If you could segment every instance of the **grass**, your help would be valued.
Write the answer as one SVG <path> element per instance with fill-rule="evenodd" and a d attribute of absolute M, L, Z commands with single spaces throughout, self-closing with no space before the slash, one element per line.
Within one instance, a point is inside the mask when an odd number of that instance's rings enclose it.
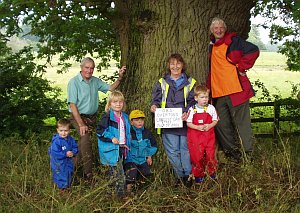
<path fill-rule="evenodd" d="M 95 172 L 97 181 L 93 187 L 86 186 L 80 178 L 77 184 L 68 192 L 63 194 L 52 184 L 49 165 L 49 159 L 47 153 L 47 148 L 50 144 L 51 133 L 45 133 L 41 135 L 33 135 L 31 139 L 25 140 L 15 137 L 3 139 L 0 145 L 1 176 L 0 180 L 1 202 L 0 212 L 225 212 L 300 212 L 300 206 L 300 172 L 299 168 L 300 162 L 300 144 L 299 138 L 284 138 L 276 145 L 270 140 L 257 141 L 253 163 L 245 163 L 238 165 L 222 161 L 219 167 L 217 181 L 207 180 L 200 186 L 194 186 L 190 189 L 182 188 L 174 188 L 175 179 L 171 172 L 171 168 L 161 147 L 159 153 L 154 157 L 153 177 L 150 183 L 139 188 L 134 196 L 126 200 L 119 200 L 112 196 L 105 173 L 105 168 L 96 162 Z"/>

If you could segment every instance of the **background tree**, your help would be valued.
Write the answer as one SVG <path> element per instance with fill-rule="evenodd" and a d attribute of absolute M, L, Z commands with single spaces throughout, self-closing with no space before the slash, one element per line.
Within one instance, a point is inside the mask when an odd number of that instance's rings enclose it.
<path fill-rule="evenodd" d="M 45 71 L 45 66 L 38 65 L 34 62 L 35 58 L 30 48 L 27 47 L 16 53 L 12 53 L 11 49 L 6 47 L 5 43 L 1 43 L 0 48 L 1 53 L 0 60 L 0 129 L 1 135 L 11 135 L 12 132 L 19 133 L 24 136 L 26 132 L 37 132 L 43 129 L 45 119 L 49 117 L 59 117 L 63 116 L 60 110 L 64 108 L 64 103 L 58 97 L 60 89 L 56 88 L 52 88 L 50 83 L 47 79 L 43 78 L 43 74 Z"/>
<path fill-rule="evenodd" d="M 296 71 L 300 71 L 300 1 L 294 0 L 274 0 L 270 1 L 266 0 L 259 0 L 256 6 L 254 11 L 254 15 L 260 15 L 264 17 L 266 21 L 263 25 L 266 28 L 270 28 L 270 34 L 271 42 L 275 44 L 283 40 L 283 44 L 279 48 L 279 52 L 287 56 L 287 65 L 289 70 Z M 280 22 L 275 22 L 279 20 L 283 23 L 281 25 Z"/>
<path fill-rule="evenodd" d="M 258 29 L 258 25 L 252 24 L 251 27 L 251 31 L 250 29 L 248 41 L 253 43 L 257 45 L 258 46 L 260 50 L 267 50 L 266 45 L 262 42 L 260 38 L 260 34 Z"/>
<path fill-rule="evenodd" d="M 84 56 L 88 54 L 102 59 L 102 67 L 112 58 L 118 59 L 121 49 L 121 64 L 127 64 L 127 72 L 122 89 L 127 98 L 130 109 L 137 107 L 143 109 L 148 112 L 152 86 L 165 72 L 166 58 L 172 53 L 178 52 L 183 55 L 188 65 L 188 74 L 192 75 L 200 82 L 204 81 L 208 67 L 207 58 L 209 39 L 209 26 L 213 17 L 218 16 L 224 18 L 230 30 L 236 31 L 245 39 L 250 29 L 250 10 L 256 3 L 251 0 L 243 1 L 235 0 L 218 2 L 205 0 L 194 1 L 190 0 L 166 0 L 154 1 L 150 0 L 138 1 L 126 1 L 120 0 L 114 1 L 115 7 L 111 7 L 112 1 L 103 0 L 93 1 L 40 1 L 36 2 L 16 0 L 2 0 L 0 7 L 1 21 L 2 27 L 6 27 L 7 36 L 21 32 L 20 23 L 31 25 L 31 33 L 40 38 L 39 57 L 46 57 L 51 63 L 51 57 L 56 54 L 60 54 L 60 58 L 62 62 L 71 57 L 79 61 Z"/>

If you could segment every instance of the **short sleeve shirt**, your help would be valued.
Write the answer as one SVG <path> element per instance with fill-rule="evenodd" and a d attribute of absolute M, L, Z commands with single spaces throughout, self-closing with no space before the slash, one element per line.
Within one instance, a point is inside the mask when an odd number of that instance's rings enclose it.
<path fill-rule="evenodd" d="M 212 120 L 214 121 L 218 121 L 219 119 L 219 118 L 216 111 L 215 107 L 213 105 L 209 104 L 206 111 L 208 113 L 212 116 Z M 194 114 L 195 114 L 194 109 L 193 107 L 190 107 L 188 112 L 188 116 L 187 121 L 188 123 L 192 123 L 193 118 Z M 203 113 L 204 111 L 204 107 L 198 106 L 198 104 L 195 104 L 197 113 Z"/>
<path fill-rule="evenodd" d="M 79 74 L 74 77 L 69 81 L 68 86 L 68 100 L 69 110 L 71 113 L 70 104 L 70 103 L 74 103 L 77 107 L 80 114 L 94 114 L 97 112 L 99 104 L 99 96 L 98 91 L 105 93 L 109 90 L 110 86 L 110 85 L 104 82 L 100 79 L 96 77 L 92 76 L 89 80 L 88 82 L 84 80 L 80 72 Z"/>

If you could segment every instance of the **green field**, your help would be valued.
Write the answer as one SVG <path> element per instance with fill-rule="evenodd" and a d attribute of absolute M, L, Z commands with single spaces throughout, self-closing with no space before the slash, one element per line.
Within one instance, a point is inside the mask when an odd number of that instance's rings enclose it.
<path fill-rule="evenodd" d="M 80 69 L 80 62 L 71 61 L 69 62 L 73 65 L 69 68 L 69 71 L 65 73 L 61 74 L 56 73 L 61 68 L 57 66 L 52 66 L 47 68 L 47 72 L 44 76 L 53 83 L 53 86 L 56 86 L 62 89 L 61 99 L 66 99 L 67 97 L 67 85 L 70 79 L 79 73 Z M 98 77 L 102 75 L 111 75 L 119 69 L 116 66 L 116 62 L 113 61 L 109 64 L 112 66 L 107 69 L 103 69 L 101 72 L 96 69 L 95 68 L 94 75 L 94 76 Z M 53 64 L 57 64 L 58 60 L 55 56 L 52 62 Z M 95 60 L 97 66 L 98 62 L 99 61 Z"/>
<path fill-rule="evenodd" d="M 260 80 L 264 84 L 271 94 L 281 94 L 283 98 L 289 97 L 291 93 L 292 88 L 292 84 L 300 84 L 300 72 L 293 72 L 287 70 L 286 62 L 286 58 L 282 55 L 278 53 L 274 52 L 261 52 L 260 56 L 257 61 L 255 65 L 248 73 L 249 78 L 252 83 L 256 81 L 256 80 Z M 261 94 L 259 92 L 258 96 Z"/>
<path fill-rule="evenodd" d="M 256 80 L 260 80 L 267 88 L 272 94 L 282 94 L 282 97 L 289 97 L 292 88 L 291 83 L 287 82 L 288 81 L 292 82 L 293 84 L 300 83 L 300 72 L 295 72 L 287 71 L 285 63 L 286 59 L 283 55 L 273 52 L 261 52 L 260 56 L 257 61 L 255 65 L 248 73 L 251 82 L 255 82 Z M 75 62 L 71 62 L 73 65 L 67 73 L 61 74 L 57 74 L 58 67 L 55 66 L 48 68 L 45 77 L 53 82 L 53 85 L 60 87 L 62 90 L 62 99 L 66 98 L 67 90 L 67 85 L 68 81 L 80 71 L 79 63 Z M 95 71 L 94 75 L 99 76 L 103 74 L 111 74 L 118 70 L 116 66 L 116 62 L 112 62 L 110 69 L 105 69 L 100 72 Z M 56 64 L 57 60 L 55 57 L 52 64 Z"/>

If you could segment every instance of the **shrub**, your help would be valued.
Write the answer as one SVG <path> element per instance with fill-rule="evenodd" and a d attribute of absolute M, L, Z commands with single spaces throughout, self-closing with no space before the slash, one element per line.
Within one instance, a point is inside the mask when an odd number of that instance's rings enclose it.
<path fill-rule="evenodd" d="M 0 45 L 1 53 L 5 53 L 0 58 L 0 118 L 1 116 L 0 128 L 1 134 L 6 135 L 10 134 L 13 132 L 23 135 L 27 132 L 37 132 L 42 129 L 44 122 L 43 120 L 49 117 L 61 117 L 61 110 L 65 104 L 58 97 L 60 93 L 61 89 L 51 87 L 50 82 L 43 77 L 45 70 L 45 65 L 38 65 L 34 62 L 36 59 L 30 47 L 26 47 L 18 52 L 14 53 L 4 45 Z"/>

